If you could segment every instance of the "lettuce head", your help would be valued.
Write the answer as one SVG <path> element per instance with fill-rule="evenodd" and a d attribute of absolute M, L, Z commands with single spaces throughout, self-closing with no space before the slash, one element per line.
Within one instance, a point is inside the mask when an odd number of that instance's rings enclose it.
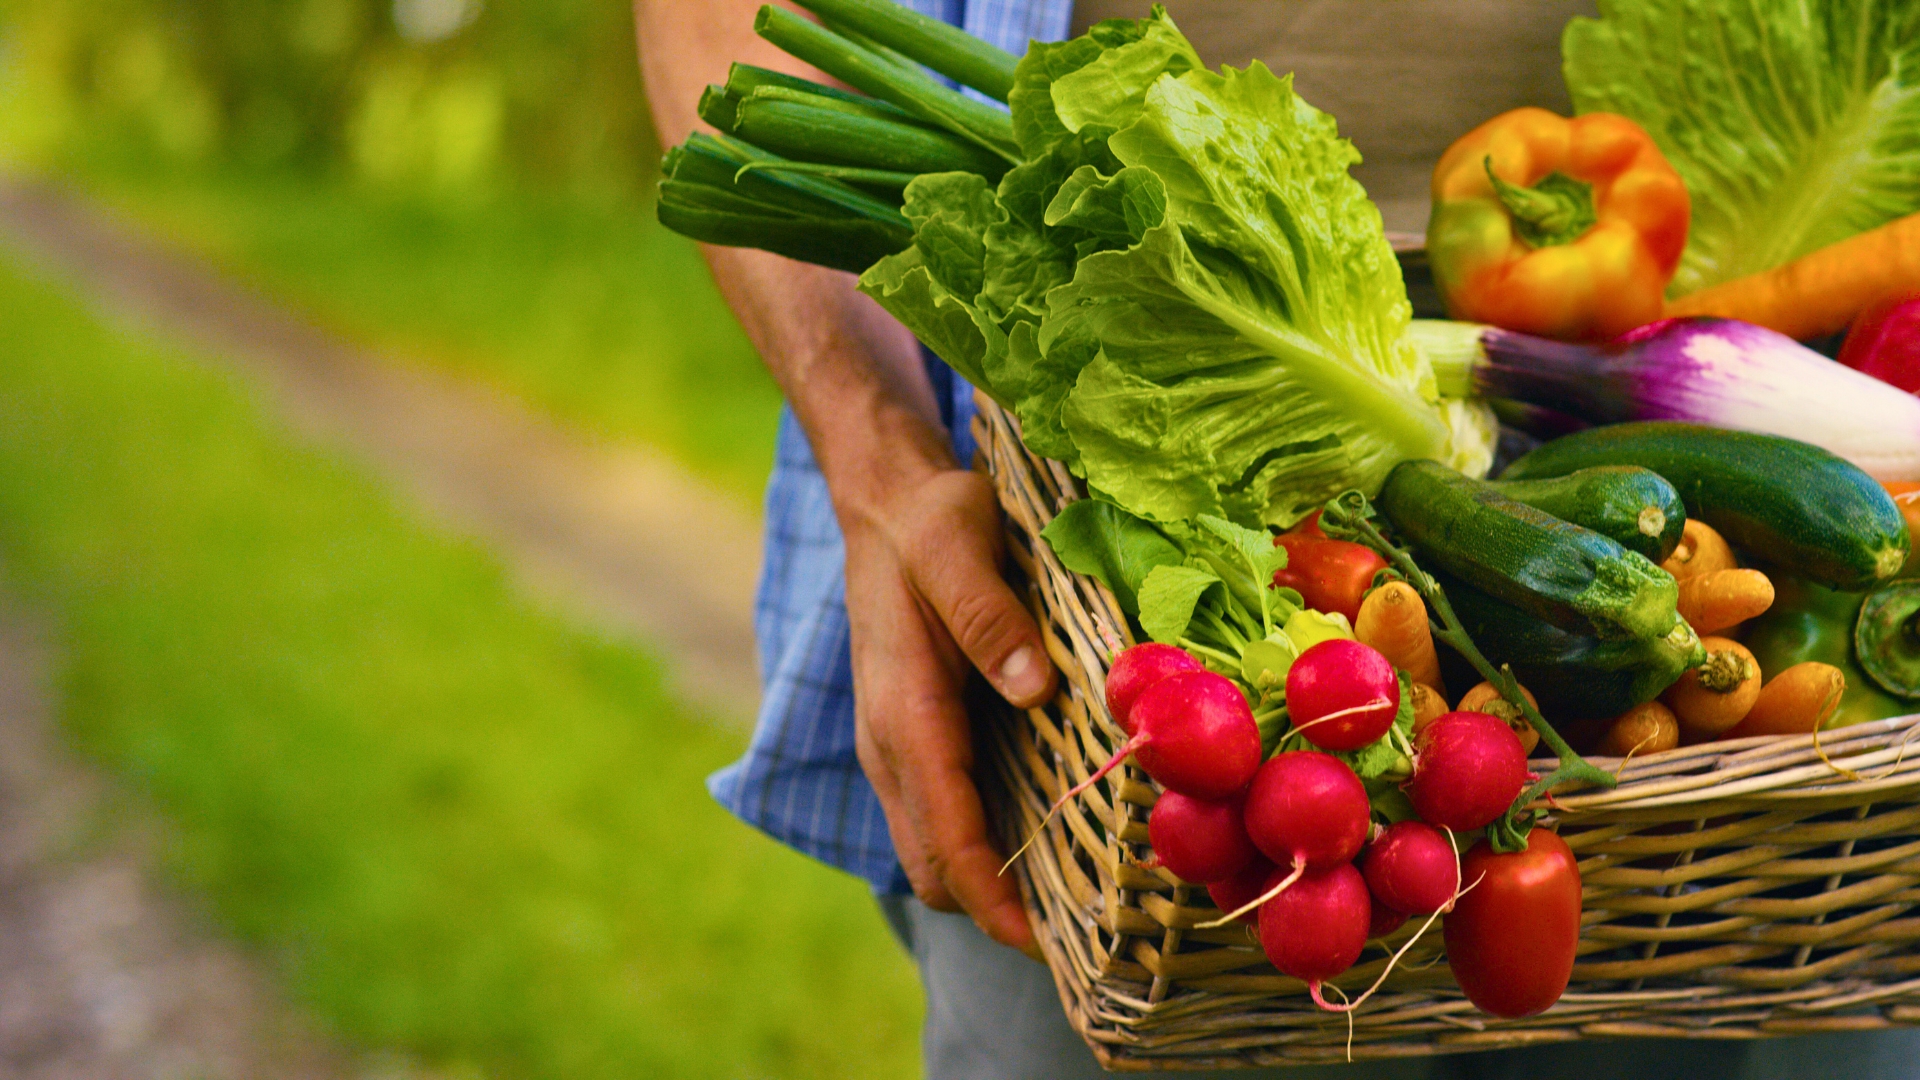
<path fill-rule="evenodd" d="M 1480 411 L 1441 403 L 1430 364 L 1409 339 L 1410 305 L 1377 209 L 1348 171 L 1359 155 L 1326 116 L 1263 65 L 1208 72 L 1162 10 L 1148 18 L 1101 23 L 1080 39 L 1033 47 L 1020 63 L 1011 100 L 1015 134 L 1028 158 L 994 186 L 968 173 L 925 176 L 908 186 L 905 213 L 915 226 L 914 246 L 871 267 L 860 284 L 954 366 L 1017 415 L 1030 448 L 1067 462 L 1097 493 L 1146 518 L 1178 522 L 1211 513 L 1245 524 L 1289 524 L 1343 489 L 1376 490 L 1394 464 L 1412 458 L 1435 457 L 1485 472 L 1494 430 Z"/>

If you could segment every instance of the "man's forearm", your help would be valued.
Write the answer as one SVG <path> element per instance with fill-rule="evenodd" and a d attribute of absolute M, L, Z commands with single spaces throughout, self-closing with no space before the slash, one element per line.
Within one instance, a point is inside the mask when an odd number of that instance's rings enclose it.
<path fill-rule="evenodd" d="M 841 516 L 871 513 L 892 482 L 918 479 L 925 471 L 954 465 L 915 340 L 907 330 L 854 289 L 851 275 L 788 261 L 759 251 L 709 248 L 706 253 L 722 293 L 769 366 L 810 439 Z"/>
<path fill-rule="evenodd" d="M 794 407 L 828 482 L 846 543 L 845 592 L 856 755 L 882 807 L 900 861 L 920 898 L 937 907 L 963 906 L 997 941 L 1031 950 L 1032 936 L 1015 883 L 998 872 L 1003 855 L 994 848 L 974 780 L 971 723 L 961 694 L 971 669 L 979 671 L 1015 706 L 1031 707 L 1050 697 L 1055 683 L 1039 630 L 1000 573 L 1001 525 L 992 486 L 978 474 L 955 468 L 917 345 L 907 331 L 855 290 L 852 276 L 744 249 L 706 248 L 717 284 Z M 642 68 L 663 142 L 680 142 L 696 125 L 694 103 L 703 84 L 724 80 L 731 59 L 794 70 L 796 66 L 750 34 L 756 0 L 635 0 Z"/>
<path fill-rule="evenodd" d="M 890 481 L 953 464 L 912 335 L 854 289 L 852 276 L 749 249 L 704 247 L 705 254 L 723 296 L 774 375 L 810 439 L 843 518 L 870 513 Z M 664 145 L 680 142 L 699 124 L 695 107 L 702 86 L 724 81 L 733 60 L 820 77 L 752 33 L 751 26 L 761 0 L 635 0 L 641 66 L 656 124 Z"/>

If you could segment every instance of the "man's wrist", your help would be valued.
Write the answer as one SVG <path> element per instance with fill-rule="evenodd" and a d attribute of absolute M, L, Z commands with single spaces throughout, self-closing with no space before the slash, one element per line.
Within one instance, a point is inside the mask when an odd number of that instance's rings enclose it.
<path fill-rule="evenodd" d="M 935 474 L 958 468 L 951 451 L 948 431 L 909 404 L 880 394 L 848 411 L 843 411 L 831 422 L 818 425 L 825 444 L 814 447 L 844 534 L 855 534 L 883 526 L 896 511 L 903 497 Z"/>

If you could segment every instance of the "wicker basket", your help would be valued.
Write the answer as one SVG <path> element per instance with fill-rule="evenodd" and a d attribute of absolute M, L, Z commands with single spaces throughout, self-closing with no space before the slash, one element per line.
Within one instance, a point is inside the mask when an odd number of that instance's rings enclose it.
<path fill-rule="evenodd" d="M 1421 939 L 1379 993 L 1353 1017 L 1352 1058 L 1395 1057 L 1607 1036 L 1727 1038 L 1877 1029 L 1920 1018 L 1920 715 L 1829 731 L 1817 749 L 1805 735 L 1725 741 L 1636 758 L 1624 766 L 1617 789 L 1562 797 L 1549 820 L 1579 856 L 1584 885 L 1583 928 L 1572 985 L 1559 1004 L 1541 1016 L 1511 1022 L 1487 1018 L 1463 998 L 1442 959 L 1438 928 Z M 1072 1023 L 1109 1069 L 1206 1068 L 1339 1061 L 1348 1056 L 1348 1025 L 1312 1006 L 1301 983 L 1272 969 L 1247 928 L 1194 929 L 1217 915 L 1203 888 L 1147 868 L 1147 819 L 1157 788 L 1129 764 L 1057 814 L 1017 866 L 1028 909 Z M 1023 715 L 1003 708 L 986 726 L 983 777 L 994 817 L 1009 846 L 1030 834 L 1059 793 L 1087 776 L 1123 738 L 1103 707 L 1105 667 L 1131 634 L 1113 596 L 1097 581 L 1066 571 L 1037 533 L 1060 507 L 1084 494 L 1064 466 L 1028 453 L 1010 416 L 983 397 L 975 435 L 1009 518 L 1009 548 L 1064 684 L 1053 703 Z M 1386 955 L 1372 944 L 1359 965 L 1335 983 L 1351 994 L 1375 981 Z M 1421 920 L 1413 920 L 1390 940 L 1402 942 Z"/>

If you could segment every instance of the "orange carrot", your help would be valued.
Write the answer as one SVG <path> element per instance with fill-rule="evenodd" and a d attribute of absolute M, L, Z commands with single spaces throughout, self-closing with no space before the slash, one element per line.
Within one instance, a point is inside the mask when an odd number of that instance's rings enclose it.
<path fill-rule="evenodd" d="M 1761 671 L 1752 654 L 1739 643 L 1723 637 L 1702 637 L 1701 642 L 1709 655 L 1702 666 L 1688 672 L 1662 695 L 1661 699 L 1675 714 L 1683 736 L 1691 743 L 1714 738 L 1737 725 L 1751 709 L 1761 690 Z"/>
<path fill-rule="evenodd" d="M 1413 732 L 1418 733 L 1433 720 L 1449 711 L 1446 700 L 1436 690 L 1424 683 L 1414 682 L 1412 686 L 1413 715 Z"/>
<path fill-rule="evenodd" d="M 1834 713 L 1846 689 L 1846 677 L 1838 667 L 1818 662 L 1804 662 L 1788 668 L 1766 683 L 1745 718 L 1725 734 L 1724 739 L 1763 735 L 1805 734 L 1820 729 Z"/>
<path fill-rule="evenodd" d="M 1706 315 L 1737 319 L 1761 325 L 1802 341 L 1844 331 L 1858 313 L 1877 301 L 1906 292 L 1920 291 L 1920 213 L 1915 213 L 1813 251 L 1782 266 L 1705 288 L 1666 304 L 1667 317 Z"/>
<path fill-rule="evenodd" d="M 1417 590 L 1405 582 L 1394 581 L 1371 591 L 1362 602 L 1354 628 L 1355 638 L 1381 652 L 1394 667 L 1406 671 L 1414 682 L 1425 684 L 1444 695 L 1445 690 L 1433 641 L 1426 607 Z"/>
<path fill-rule="evenodd" d="M 1464 695 L 1457 706 L 1457 712 L 1481 712 L 1498 717 L 1509 725 L 1520 739 L 1524 750 L 1530 755 L 1539 741 L 1539 735 L 1527 720 L 1524 712 L 1507 701 L 1491 682 L 1482 682 Z M 1521 693 L 1529 704 L 1538 709 L 1537 699 L 1524 687 L 1520 687 Z"/>
<path fill-rule="evenodd" d="M 1736 568 L 1738 564 L 1729 545 L 1718 531 L 1702 522 L 1690 518 L 1685 524 L 1681 541 L 1661 567 L 1679 580 L 1716 571 Z"/>
<path fill-rule="evenodd" d="M 1775 591 L 1771 581 L 1760 571 L 1749 569 L 1729 569 L 1691 576 L 1680 582 L 1676 608 L 1698 634 L 1715 634 L 1763 613 L 1774 603 Z"/>
<path fill-rule="evenodd" d="M 1635 707 L 1612 721 L 1599 746 L 1598 753 L 1609 756 L 1641 756 L 1675 748 L 1680 740 L 1678 722 L 1672 711 L 1658 701 L 1651 701 Z"/>

